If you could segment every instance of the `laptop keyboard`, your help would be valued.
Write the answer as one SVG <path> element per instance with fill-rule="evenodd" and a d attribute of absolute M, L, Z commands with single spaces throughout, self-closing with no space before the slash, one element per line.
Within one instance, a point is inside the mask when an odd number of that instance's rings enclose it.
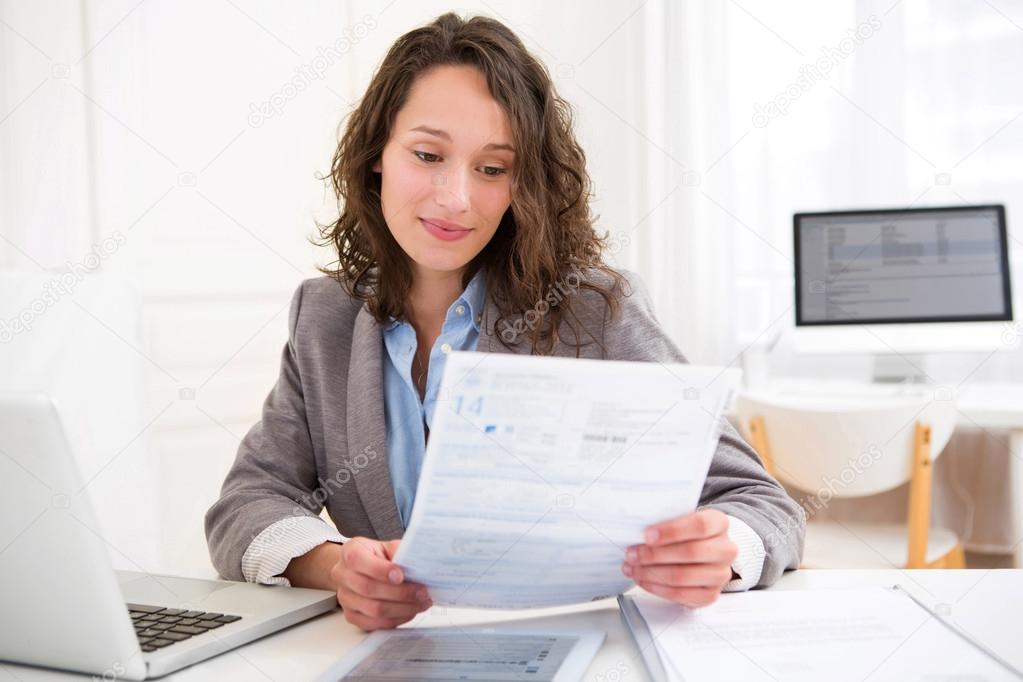
<path fill-rule="evenodd" d="M 183 641 L 239 620 L 241 616 L 218 613 L 168 608 L 130 603 L 127 606 L 141 647 L 144 652 L 152 652 L 178 642 Z"/>

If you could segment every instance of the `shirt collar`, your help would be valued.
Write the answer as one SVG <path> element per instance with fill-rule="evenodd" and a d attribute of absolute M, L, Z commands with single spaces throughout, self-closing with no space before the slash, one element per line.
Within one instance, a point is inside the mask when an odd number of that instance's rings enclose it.
<path fill-rule="evenodd" d="M 451 315 L 452 310 L 460 303 L 468 306 L 471 324 L 478 333 L 481 329 L 482 316 L 486 298 L 486 283 L 485 268 L 481 267 L 470 280 L 463 292 L 449 308 L 447 316 Z M 402 323 L 393 317 L 388 324 L 384 327 L 384 331 L 390 331 Z"/>
<path fill-rule="evenodd" d="M 467 285 L 463 293 L 458 300 L 463 301 L 468 306 L 472 324 L 478 333 L 481 328 L 481 323 L 486 294 L 486 285 L 485 268 L 481 267 L 475 274 Z"/>

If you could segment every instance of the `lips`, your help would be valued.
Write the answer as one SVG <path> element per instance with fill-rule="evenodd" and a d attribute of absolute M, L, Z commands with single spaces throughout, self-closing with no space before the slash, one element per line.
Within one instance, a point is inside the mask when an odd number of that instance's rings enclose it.
<path fill-rule="evenodd" d="M 452 241 L 460 239 L 469 234 L 472 230 L 463 226 L 447 221 L 436 219 L 429 219 L 419 218 L 423 228 L 433 236 L 444 241 Z"/>
<path fill-rule="evenodd" d="M 422 218 L 423 220 L 431 223 L 443 229 L 451 231 L 460 231 L 469 230 L 470 228 L 457 223 L 437 218 Z"/>

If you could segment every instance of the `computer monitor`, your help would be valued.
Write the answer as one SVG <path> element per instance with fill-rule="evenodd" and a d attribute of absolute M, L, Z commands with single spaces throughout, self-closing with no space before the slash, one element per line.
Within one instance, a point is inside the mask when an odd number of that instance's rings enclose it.
<path fill-rule="evenodd" d="M 985 351 L 1012 348 L 1016 334 L 1005 334 L 1013 318 L 1005 210 L 1003 205 L 966 206 L 797 213 L 794 217 L 795 288 L 796 331 L 793 344 L 799 352 L 818 353 L 924 354 L 945 351 Z"/>

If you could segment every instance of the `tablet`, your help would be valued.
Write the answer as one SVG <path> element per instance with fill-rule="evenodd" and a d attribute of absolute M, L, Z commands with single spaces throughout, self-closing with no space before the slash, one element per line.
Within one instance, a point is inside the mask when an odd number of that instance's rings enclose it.
<path fill-rule="evenodd" d="M 531 680 L 537 682 L 568 682 L 582 679 L 605 637 L 605 633 L 598 631 L 525 631 L 489 628 L 414 628 L 376 631 L 317 678 L 318 682 L 363 681 L 413 682 L 427 680 L 450 680 L 492 682 Z"/>

